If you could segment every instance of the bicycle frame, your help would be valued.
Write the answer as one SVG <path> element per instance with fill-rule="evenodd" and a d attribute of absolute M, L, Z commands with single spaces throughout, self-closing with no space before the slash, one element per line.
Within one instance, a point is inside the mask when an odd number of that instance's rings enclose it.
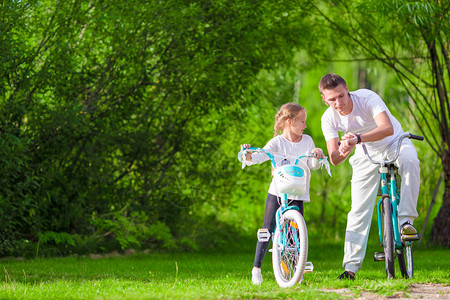
<path fill-rule="evenodd" d="M 295 206 L 288 206 L 288 203 L 287 194 L 282 194 L 281 197 L 281 203 L 276 213 L 276 230 L 278 229 L 280 233 L 284 235 L 284 231 L 281 228 L 281 219 L 284 213 L 289 210 L 299 210 L 299 208 Z M 279 240 L 278 244 L 281 250 L 281 252 L 284 252 L 286 245 L 284 236 Z M 299 248 L 299 241 L 296 233 L 296 229 L 294 227 L 293 231 L 293 235 L 297 249 L 296 249 L 298 252 Z"/>
<path fill-rule="evenodd" d="M 381 177 L 380 181 L 382 193 L 381 197 L 377 204 L 377 213 L 378 229 L 380 244 L 383 245 L 382 220 L 381 214 L 381 210 L 382 202 L 384 197 L 389 197 L 392 208 L 392 219 L 394 234 L 395 247 L 398 249 L 403 247 L 403 243 L 400 237 L 400 234 L 398 222 L 398 206 L 400 201 L 400 197 L 398 191 L 395 175 L 394 164 L 389 164 L 386 166 L 381 165 L 380 169 Z"/>
<path fill-rule="evenodd" d="M 276 230 L 278 229 L 280 233 L 284 232 L 281 228 L 281 223 L 282 217 L 285 212 L 289 210 L 299 210 L 299 208 L 295 206 L 289 206 L 288 201 L 287 194 L 280 193 L 280 206 L 276 213 Z M 265 153 L 269 158 L 271 162 L 273 168 L 276 169 L 277 167 L 274 155 L 268 151 L 260 148 L 252 147 L 247 149 L 241 149 L 244 151 L 248 150 L 251 151 L 259 151 Z M 283 252 L 286 247 L 285 243 L 286 239 L 284 237 L 280 239 L 278 244 L 282 252 Z M 300 159 L 306 157 L 313 157 L 310 155 L 303 154 L 297 157 L 294 164 L 297 165 Z M 293 236 L 296 238 L 295 242 L 298 248 L 299 241 L 297 236 L 294 231 Z"/>
<path fill-rule="evenodd" d="M 383 247 L 383 229 L 381 213 L 383 198 L 389 197 L 392 208 L 392 219 L 395 248 L 400 249 L 405 245 L 400 236 L 398 220 L 398 206 L 400 202 L 400 197 L 397 186 L 394 162 L 396 161 L 399 155 L 402 142 L 405 138 L 420 140 L 423 140 L 423 137 L 410 134 L 408 131 L 399 137 L 396 154 L 392 160 L 374 161 L 368 153 L 366 146 L 362 144 L 363 149 L 366 156 L 372 163 L 380 165 L 379 171 L 381 176 L 380 181 L 382 193 L 382 197 L 377 203 L 377 212 L 378 230 L 380 243 Z M 411 242 L 407 242 L 409 245 Z"/>

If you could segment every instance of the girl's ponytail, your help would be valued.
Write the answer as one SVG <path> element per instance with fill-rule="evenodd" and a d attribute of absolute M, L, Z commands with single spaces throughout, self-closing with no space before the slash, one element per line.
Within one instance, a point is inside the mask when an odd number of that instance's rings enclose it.
<path fill-rule="evenodd" d="M 280 109 L 278 111 L 275 116 L 274 129 L 274 136 L 278 135 L 284 130 L 286 123 L 288 119 L 295 119 L 304 109 L 301 105 L 294 103 L 287 103 L 283 105 L 282 105 Z"/>

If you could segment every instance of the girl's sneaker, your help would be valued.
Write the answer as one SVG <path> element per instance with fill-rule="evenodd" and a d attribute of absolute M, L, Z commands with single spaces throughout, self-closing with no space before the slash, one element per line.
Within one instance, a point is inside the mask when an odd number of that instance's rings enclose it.
<path fill-rule="evenodd" d="M 255 285 L 260 285 L 263 281 L 262 277 L 261 270 L 260 268 L 253 268 L 252 271 L 252 283 Z"/>

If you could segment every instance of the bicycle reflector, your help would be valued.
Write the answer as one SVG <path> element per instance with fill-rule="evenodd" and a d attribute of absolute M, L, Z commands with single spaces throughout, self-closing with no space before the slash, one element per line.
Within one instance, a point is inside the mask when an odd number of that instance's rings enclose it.
<path fill-rule="evenodd" d="M 274 172 L 274 176 L 278 192 L 291 195 L 303 195 L 306 191 L 307 185 L 305 173 L 304 169 L 303 169 L 297 165 L 285 165 L 277 168 Z"/>
<path fill-rule="evenodd" d="M 259 229 L 257 233 L 257 237 L 259 242 L 268 242 L 270 239 L 271 235 L 268 229 L 262 228 L 263 229 Z"/>

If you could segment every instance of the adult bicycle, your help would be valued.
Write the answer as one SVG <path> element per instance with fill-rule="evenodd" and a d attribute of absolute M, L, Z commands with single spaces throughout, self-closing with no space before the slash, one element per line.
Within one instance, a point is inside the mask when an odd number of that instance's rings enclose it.
<path fill-rule="evenodd" d="M 303 154 L 297 157 L 274 153 L 261 148 L 251 147 L 247 149 L 243 147 L 238 156 L 243 168 L 246 166 L 245 155 L 247 151 L 266 154 L 269 158 L 273 168 L 273 172 L 280 202 L 280 206 L 276 213 L 276 227 L 273 235 L 272 248 L 272 262 L 275 278 L 279 286 L 284 288 L 292 286 L 303 280 L 303 273 L 313 271 L 313 263 L 307 262 L 308 248 L 308 237 L 306 224 L 302 215 L 299 211 L 298 207 L 289 205 L 288 195 L 303 195 L 309 187 L 310 168 L 300 159 L 316 157 L 312 154 Z M 264 228 L 258 230 L 257 236 L 259 242 L 268 242 L 271 237 L 269 230 Z M 293 165 L 289 163 L 285 165 L 277 166 L 275 157 L 278 155 L 282 157 L 278 160 L 282 162 L 291 161 L 295 161 Z M 329 173 L 329 167 L 327 158 L 319 159 L 319 163 L 326 166 Z"/>
<path fill-rule="evenodd" d="M 395 277 L 395 267 L 394 262 L 396 257 L 398 259 L 399 267 L 401 273 L 404 278 L 412 278 L 414 271 L 412 243 L 421 237 L 417 234 L 407 235 L 401 234 L 398 222 L 398 206 L 400 202 L 399 183 L 397 180 L 397 168 L 394 163 L 397 159 L 399 155 L 402 142 L 405 138 L 419 140 L 423 141 L 424 137 L 411 134 L 407 132 L 400 136 L 397 147 L 395 156 L 391 159 L 386 158 L 380 161 L 376 161 L 371 158 L 364 143 L 362 145 L 365 154 L 371 163 L 379 165 L 380 180 L 381 188 L 381 197 L 377 204 L 377 220 L 380 245 L 384 248 L 384 252 L 376 252 L 374 256 L 374 261 L 385 261 L 387 278 L 391 279 Z"/>

